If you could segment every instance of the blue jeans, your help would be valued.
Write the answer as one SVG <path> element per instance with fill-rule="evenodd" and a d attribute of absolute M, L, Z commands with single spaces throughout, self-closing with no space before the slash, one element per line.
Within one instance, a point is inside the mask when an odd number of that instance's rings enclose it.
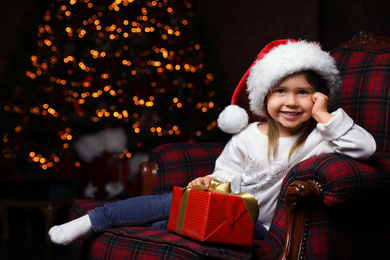
<path fill-rule="evenodd" d="M 165 230 L 167 229 L 171 203 L 172 199 L 172 193 L 162 194 L 136 197 L 120 201 L 109 203 L 88 212 L 92 225 L 93 232 L 102 232 L 112 227 L 119 226 L 134 226 L 147 224 L 151 224 L 153 228 L 158 229 Z M 257 221 L 254 234 L 254 239 L 261 240 L 265 238 L 267 231 L 265 227 L 258 221 Z"/>

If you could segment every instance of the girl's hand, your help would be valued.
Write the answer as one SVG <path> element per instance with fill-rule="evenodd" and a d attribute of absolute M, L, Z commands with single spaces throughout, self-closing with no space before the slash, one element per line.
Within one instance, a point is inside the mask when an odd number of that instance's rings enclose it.
<path fill-rule="evenodd" d="M 215 179 L 213 178 L 215 177 L 199 177 L 188 183 L 188 187 L 192 187 L 194 186 L 203 184 L 205 187 L 209 187 L 210 185 L 211 180 Z"/>
<path fill-rule="evenodd" d="M 312 97 L 314 104 L 312 108 L 312 116 L 318 123 L 322 123 L 325 124 L 333 117 L 328 111 L 328 97 L 322 93 L 318 92 L 315 92 Z"/>

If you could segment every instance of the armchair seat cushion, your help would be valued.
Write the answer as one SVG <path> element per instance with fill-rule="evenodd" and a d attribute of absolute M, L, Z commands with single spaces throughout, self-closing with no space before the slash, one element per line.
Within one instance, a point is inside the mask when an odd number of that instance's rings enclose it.
<path fill-rule="evenodd" d="M 174 260 L 179 259 L 250 259 L 252 251 L 256 249 L 261 243 L 257 240 L 252 247 L 237 247 L 229 245 L 213 244 L 203 244 L 194 240 L 182 237 L 171 232 L 163 230 L 158 230 L 147 227 L 133 227 L 127 226 L 125 227 L 119 227 L 110 229 L 100 234 L 96 234 L 94 238 L 80 242 L 79 240 L 71 245 L 71 250 L 74 256 L 78 259 L 170 259 Z M 72 206 L 69 219 L 74 219 L 84 215 L 90 210 L 101 205 L 108 202 L 106 201 L 77 200 Z"/>

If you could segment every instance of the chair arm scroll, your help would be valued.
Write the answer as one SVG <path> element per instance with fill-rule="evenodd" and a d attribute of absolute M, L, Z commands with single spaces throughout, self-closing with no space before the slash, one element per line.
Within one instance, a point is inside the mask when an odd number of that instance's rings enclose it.
<path fill-rule="evenodd" d="M 150 162 L 142 162 L 139 166 L 139 173 L 141 174 L 142 180 L 142 186 L 140 196 L 146 195 L 150 195 L 155 181 L 158 169 L 158 167 L 156 163 Z"/>
<path fill-rule="evenodd" d="M 286 194 L 286 223 L 287 227 L 286 236 L 286 242 L 279 260 L 292 259 L 300 259 L 303 255 L 305 246 L 307 226 L 308 226 L 308 219 L 310 216 L 310 209 L 309 205 L 320 200 L 322 196 L 321 193 L 322 190 L 320 185 L 316 182 L 312 181 L 294 181 L 288 188 Z"/>

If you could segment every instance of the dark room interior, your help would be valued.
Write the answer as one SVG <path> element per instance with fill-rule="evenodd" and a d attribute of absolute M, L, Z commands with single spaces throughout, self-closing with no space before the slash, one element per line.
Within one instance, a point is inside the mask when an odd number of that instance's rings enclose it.
<path fill-rule="evenodd" d="M 386 0 L 317 0 L 313 1 L 301 0 L 278 0 L 274 1 L 258 0 L 235 1 L 231 0 L 218 1 L 196 0 L 166 0 L 169 2 L 190 2 L 193 15 L 191 33 L 202 49 L 201 57 L 211 73 L 214 82 L 218 88 L 218 105 L 222 107 L 228 105 L 232 94 L 242 76 L 253 62 L 261 49 L 268 43 L 277 39 L 302 39 L 319 42 L 325 51 L 330 51 L 340 44 L 347 41 L 360 32 L 368 32 L 383 36 L 390 37 L 390 1 Z M 37 28 L 52 2 L 73 2 L 62 0 L 21 0 L 19 1 L 1 1 L 0 5 L 2 12 L 0 19 L 0 77 L 1 95 L 5 96 L 18 91 L 12 84 L 9 74 L 20 75 L 12 67 L 18 63 L 18 69 L 23 69 L 23 62 L 27 62 L 36 49 Z M 7 213 L 9 236 L 0 241 L 0 259 L 24 259 L 28 260 L 43 259 L 73 259 L 68 247 L 50 244 L 46 239 L 44 215 L 41 210 L 24 208 L 10 208 L 6 210 L 4 205 L 0 205 L 2 210 L 2 221 Z M 17 159 L 17 164 L 5 155 L 5 140 L 8 136 L 6 127 L 0 127 L 3 139 L 1 148 L 4 149 L 0 161 L 0 182 L 10 179 L 16 180 L 27 171 L 18 195 L 23 194 L 27 197 L 33 196 L 28 192 L 35 192 L 31 185 L 36 185 L 34 178 L 41 179 L 50 178 L 47 170 L 34 166 L 21 167 L 21 161 Z M 66 204 L 59 209 L 53 220 L 56 224 L 64 223 L 67 219 L 70 205 Z M 68 182 L 67 173 L 74 169 L 70 167 L 63 172 L 59 170 L 49 174 L 60 174 L 55 183 L 62 189 Z M 0 199 L 7 198 L 7 193 L 15 193 L 12 187 L 6 187 L 1 184 Z M 76 174 L 89 171 L 100 172 L 99 167 L 106 167 L 99 162 L 95 166 L 85 167 Z M 222 141 L 227 141 L 230 136 L 217 134 L 206 138 L 201 141 L 213 141 L 216 135 Z M 59 136 L 66 138 L 67 130 L 56 130 Z M 134 142 L 133 147 L 143 147 L 141 143 Z M 132 184 L 136 183 L 138 177 L 133 175 L 132 180 Z M 35 157 L 30 154 L 30 162 L 25 162 L 28 166 Z M 5 229 L 2 223 L 0 230 L 3 234 Z M 75 198 L 81 198 L 77 190 Z M 8 118 L 1 122 L 11 123 Z M 127 153 L 136 154 L 134 149 Z M 137 0 L 138 3 L 151 1 Z M 145 148 L 142 155 L 150 150 Z M 1 102 L 1 110 L 6 106 Z M 133 194 L 120 194 L 125 197 Z M 132 125 L 131 128 L 136 130 L 137 126 Z M 102 156 L 103 161 L 110 158 Z M 76 193 L 71 186 L 70 192 Z M 176 140 L 169 138 L 169 143 Z M 122 167 L 133 167 L 127 164 Z M 77 107 L 79 113 L 82 108 Z M 88 134 L 93 132 L 90 128 Z M 40 191 L 47 189 L 43 187 Z"/>

